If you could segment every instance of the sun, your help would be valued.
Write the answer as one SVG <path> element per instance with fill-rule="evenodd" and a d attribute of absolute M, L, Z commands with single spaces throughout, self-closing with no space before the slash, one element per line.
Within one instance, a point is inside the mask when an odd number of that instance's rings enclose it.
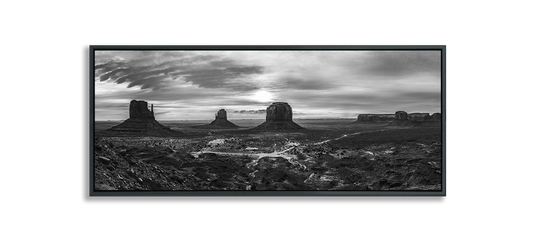
<path fill-rule="evenodd" d="M 253 94 L 252 99 L 253 99 L 260 102 L 268 102 L 272 101 L 273 96 L 270 92 L 263 90 L 259 90 Z"/>

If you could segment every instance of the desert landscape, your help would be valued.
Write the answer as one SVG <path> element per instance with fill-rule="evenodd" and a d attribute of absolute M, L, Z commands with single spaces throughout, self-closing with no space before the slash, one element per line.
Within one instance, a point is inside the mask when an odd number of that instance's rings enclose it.
<path fill-rule="evenodd" d="M 100 50 L 95 52 L 94 81 L 94 154 L 92 178 L 94 190 L 103 192 L 130 191 L 375 191 L 397 191 L 435 193 L 443 192 L 443 127 L 441 84 L 441 52 L 437 50 L 281 50 L 277 51 L 245 50 Z"/>
<path fill-rule="evenodd" d="M 229 119 L 226 111 L 222 109 L 215 113 L 212 122 L 184 120 L 158 122 L 154 115 L 153 105 L 149 110 L 147 102 L 132 100 L 129 106 L 130 118 L 122 122 L 95 121 L 94 163 L 95 189 L 100 191 L 111 190 L 330 190 L 407 190 L 441 190 L 442 178 L 441 113 L 409 113 L 402 111 L 389 114 L 361 114 L 355 119 L 293 119 L 292 107 L 286 102 L 273 102 L 266 110 L 264 120 Z"/>

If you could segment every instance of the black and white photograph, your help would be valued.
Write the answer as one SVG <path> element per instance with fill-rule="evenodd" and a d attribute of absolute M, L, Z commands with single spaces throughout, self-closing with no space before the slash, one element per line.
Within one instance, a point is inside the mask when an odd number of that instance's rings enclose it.
<path fill-rule="evenodd" d="M 444 195 L 443 124 L 443 46 L 414 48 L 328 49 L 231 49 L 227 50 L 165 49 L 125 49 L 93 48 L 94 114 L 93 192 L 102 195 L 123 191 L 239 191 L 243 194 L 264 191 L 330 191 L 338 193 L 417 193 L 421 195 Z"/>

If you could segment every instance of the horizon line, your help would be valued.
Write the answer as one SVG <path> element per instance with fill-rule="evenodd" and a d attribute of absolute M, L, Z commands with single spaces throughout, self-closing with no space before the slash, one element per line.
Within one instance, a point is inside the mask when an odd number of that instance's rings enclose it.
<path fill-rule="evenodd" d="M 337 118 L 293 118 L 293 120 L 315 120 L 334 119 L 357 119 L 357 117 L 339 117 Z M 213 120 L 215 119 L 155 119 L 158 121 L 206 121 Z M 128 119 L 130 118 L 128 118 L 126 119 L 95 119 L 95 121 L 124 121 Z M 252 118 L 244 119 L 229 119 L 228 117 L 228 120 L 265 120 L 265 118 L 251 119 Z"/>

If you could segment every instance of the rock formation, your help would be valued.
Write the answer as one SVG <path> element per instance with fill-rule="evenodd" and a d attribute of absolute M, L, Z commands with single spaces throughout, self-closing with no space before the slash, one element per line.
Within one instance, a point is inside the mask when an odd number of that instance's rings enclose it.
<path fill-rule="evenodd" d="M 130 118 L 126 120 L 122 123 L 109 129 L 100 134 L 107 135 L 124 135 L 128 136 L 132 135 L 139 136 L 180 136 L 184 133 L 172 130 L 155 120 L 155 116 L 153 110 L 153 105 L 151 105 L 151 110 L 149 110 L 147 102 L 143 101 L 132 100 L 130 103 L 129 110 Z"/>
<path fill-rule="evenodd" d="M 215 115 L 215 120 L 213 121 L 209 124 L 208 125 L 196 126 L 193 128 L 208 129 L 231 129 L 238 128 L 240 127 L 227 120 L 227 113 L 224 109 L 220 109 Z"/>
<path fill-rule="evenodd" d="M 404 111 L 397 111 L 395 114 L 395 120 L 388 125 L 395 126 L 412 126 L 431 127 L 440 125 L 440 113 L 435 113 L 430 116 L 429 113 L 408 113 Z"/>
<path fill-rule="evenodd" d="M 408 119 L 408 115 L 407 112 L 403 111 L 397 111 L 395 114 L 395 120 L 406 120 Z"/>
<path fill-rule="evenodd" d="M 288 103 L 284 102 L 273 102 L 267 109 L 267 113 L 266 120 L 279 121 L 292 121 L 292 109 L 290 105 Z"/>
<path fill-rule="evenodd" d="M 390 122 L 394 120 L 395 118 L 396 117 L 392 114 L 359 114 L 357 119 L 356 123 L 379 123 Z"/>
<path fill-rule="evenodd" d="M 141 101 L 131 100 L 129 110 L 130 118 L 140 118 L 155 119 L 153 111 L 153 103 L 151 106 L 151 110 L 148 109 L 148 107 L 147 102 L 143 101 Z"/>
<path fill-rule="evenodd" d="M 266 111 L 267 115 L 266 117 L 266 121 L 253 129 L 257 130 L 285 130 L 304 129 L 292 120 L 292 108 L 288 103 L 284 102 L 274 102 L 268 107 Z"/>
<path fill-rule="evenodd" d="M 431 119 L 441 121 L 442 118 L 441 113 L 435 113 L 431 115 Z"/>
<path fill-rule="evenodd" d="M 429 113 L 409 113 L 409 117 L 408 119 L 412 121 L 419 122 L 425 121 L 425 120 L 429 119 L 430 116 Z"/>
<path fill-rule="evenodd" d="M 218 111 L 215 115 L 215 119 L 227 120 L 227 111 L 226 113 L 225 109 L 222 109 Z"/>

